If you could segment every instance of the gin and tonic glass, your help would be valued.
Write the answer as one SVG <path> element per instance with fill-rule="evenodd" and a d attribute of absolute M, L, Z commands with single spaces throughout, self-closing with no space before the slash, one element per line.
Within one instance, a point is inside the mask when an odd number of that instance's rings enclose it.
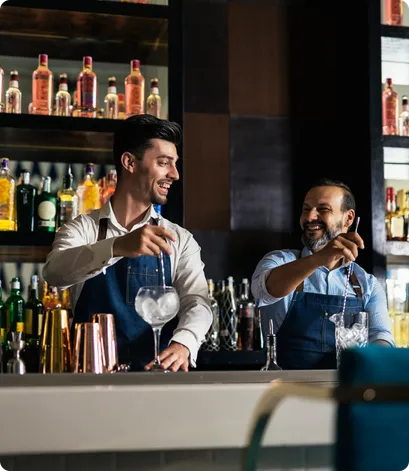
<path fill-rule="evenodd" d="M 347 348 L 360 347 L 364 347 L 368 345 L 368 312 L 345 312 L 343 313 L 336 313 L 329 318 L 335 325 L 336 351 L 338 368 L 339 367 L 341 352 Z"/>
<path fill-rule="evenodd" d="M 160 353 L 160 338 L 162 329 L 164 325 L 176 316 L 179 310 L 180 304 L 178 293 L 174 287 L 168 286 L 146 286 L 139 289 L 135 299 L 135 310 L 140 317 L 150 324 L 154 335 L 154 355 L 155 361 L 152 370 L 161 371 L 166 371 L 161 368 L 159 355 Z"/>

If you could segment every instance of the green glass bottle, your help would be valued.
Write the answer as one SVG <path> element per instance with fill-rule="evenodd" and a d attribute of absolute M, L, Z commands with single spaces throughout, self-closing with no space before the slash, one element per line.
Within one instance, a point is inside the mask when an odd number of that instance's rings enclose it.
<path fill-rule="evenodd" d="M 42 232 L 54 232 L 56 227 L 56 197 L 51 192 L 51 177 L 43 177 L 41 188 L 36 198 L 35 226 L 36 230 Z"/>
<path fill-rule="evenodd" d="M 34 231 L 34 213 L 36 192 L 36 188 L 30 184 L 30 172 L 26 170 L 22 170 L 22 183 L 18 184 L 16 190 L 17 214 L 17 231 L 26 233 Z"/>
<path fill-rule="evenodd" d="M 39 349 L 43 318 L 44 307 L 38 296 L 38 276 L 34 274 L 31 278 L 30 295 L 25 305 L 24 316 L 24 326 L 26 346 L 24 352 L 23 358 L 26 365 L 27 372 L 31 373 L 35 373 L 39 371 Z"/>
<path fill-rule="evenodd" d="M 20 279 L 16 277 L 12 278 L 11 285 L 11 291 L 9 296 L 5 303 L 5 309 L 7 322 L 6 327 L 6 338 L 10 332 L 24 332 L 24 300 L 21 295 L 20 286 L 21 286 Z"/>

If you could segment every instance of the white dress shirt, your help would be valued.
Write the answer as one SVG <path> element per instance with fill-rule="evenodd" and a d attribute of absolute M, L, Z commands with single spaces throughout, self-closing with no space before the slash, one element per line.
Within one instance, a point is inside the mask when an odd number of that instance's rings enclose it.
<path fill-rule="evenodd" d="M 134 225 L 130 231 L 119 224 L 112 209 L 110 200 L 99 210 L 94 211 L 88 215 L 81 215 L 71 222 L 65 225 L 57 232 L 51 251 L 48 255 L 43 270 L 43 276 L 50 286 L 56 286 L 62 289 L 69 288 L 72 306 L 74 311 L 85 281 L 105 272 L 106 268 L 118 262 L 123 257 L 113 257 L 113 245 L 116 238 L 138 229 L 159 216 L 151 205 L 150 210 L 142 221 Z M 176 288 L 180 298 L 179 322 L 171 340 L 184 345 L 189 349 L 191 366 L 196 366 L 196 360 L 199 349 L 212 322 L 212 316 L 203 264 L 200 254 L 200 247 L 189 231 L 161 217 L 160 225 L 174 234 L 176 238 L 175 242 L 168 240 L 172 252 L 170 256 L 171 266 L 172 285 Z M 99 223 L 100 218 L 109 218 L 106 239 L 97 243 Z"/>

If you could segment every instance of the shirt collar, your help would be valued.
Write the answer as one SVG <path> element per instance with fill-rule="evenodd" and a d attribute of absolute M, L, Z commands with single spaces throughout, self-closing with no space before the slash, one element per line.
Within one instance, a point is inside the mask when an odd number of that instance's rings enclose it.
<path fill-rule="evenodd" d="M 98 219 L 108 218 L 113 225 L 122 230 L 128 231 L 117 221 L 114 211 L 112 207 L 110 199 L 102 206 L 100 210 Z M 141 227 L 147 223 L 152 219 L 159 219 L 159 215 L 155 210 L 153 205 L 151 205 L 145 216 L 142 221 L 139 222 L 133 226 L 130 232 L 137 228 Z"/>

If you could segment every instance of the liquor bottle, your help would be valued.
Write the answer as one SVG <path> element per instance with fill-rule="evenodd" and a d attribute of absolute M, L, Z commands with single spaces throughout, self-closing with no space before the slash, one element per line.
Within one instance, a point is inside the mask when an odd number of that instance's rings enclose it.
<path fill-rule="evenodd" d="M 253 302 L 249 298 L 249 283 L 248 279 L 243 279 L 241 286 L 241 292 L 239 300 L 239 325 L 240 330 L 239 332 L 241 340 L 241 349 L 245 351 L 253 351 L 254 333 L 254 321 L 255 307 Z"/>
<path fill-rule="evenodd" d="M 14 231 L 17 229 L 16 224 L 16 216 L 15 197 L 16 181 L 11 175 L 8 165 L 9 161 L 6 157 L 1 161 L 0 172 L 0 231 Z"/>
<path fill-rule="evenodd" d="M 386 0 L 385 5 L 385 22 L 387 25 L 402 26 L 403 24 L 403 0 Z"/>
<path fill-rule="evenodd" d="M 387 77 L 386 85 L 382 93 L 382 110 L 383 132 L 384 135 L 397 135 L 397 126 L 398 104 L 398 97 L 397 93 L 393 90 L 392 79 Z"/>
<path fill-rule="evenodd" d="M 273 330 L 273 324 L 271 319 L 269 325 L 269 333 L 267 337 L 266 347 L 267 359 L 265 366 L 260 371 L 264 371 L 283 370 L 279 366 L 277 362 L 276 347 L 276 337 Z"/>
<path fill-rule="evenodd" d="M 393 187 L 388 187 L 386 190 L 386 211 L 385 220 L 386 226 L 387 240 L 405 240 L 404 227 L 404 214 L 397 210 L 396 202 L 395 191 Z"/>
<path fill-rule="evenodd" d="M 228 283 L 222 295 L 222 299 L 219 305 L 220 309 L 220 341 L 222 349 L 227 350 L 236 351 L 238 348 L 237 316 L 237 310 L 236 299 L 234 291 L 234 282 L 233 277 L 229 276 L 228 279 Z"/>
<path fill-rule="evenodd" d="M 85 167 L 85 172 L 83 181 L 79 184 L 77 188 L 77 192 L 79 199 L 79 210 L 80 214 L 88 214 L 92 211 L 100 208 L 100 191 L 99 186 L 95 179 L 94 174 L 94 163 L 88 163 Z"/>
<path fill-rule="evenodd" d="M 53 75 L 48 66 L 48 56 L 45 54 L 39 54 L 39 64 L 37 69 L 33 72 L 32 79 L 32 114 L 41 115 L 52 115 L 53 99 Z"/>
<path fill-rule="evenodd" d="M 61 308 L 67 311 L 68 312 L 68 316 L 69 328 L 71 328 L 71 326 L 73 319 L 73 312 L 71 302 L 69 289 L 65 289 L 61 291 Z"/>
<path fill-rule="evenodd" d="M 115 193 L 117 181 L 117 173 L 115 169 L 110 169 L 106 177 L 105 184 L 103 189 L 101 192 L 101 206 L 105 204 L 111 196 Z"/>
<path fill-rule="evenodd" d="M 399 135 L 404 136 L 409 136 L 409 103 L 408 98 L 406 95 L 402 97 L 402 108 L 401 112 L 399 116 Z"/>
<path fill-rule="evenodd" d="M 117 92 L 116 81 L 116 77 L 109 77 L 108 84 L 108 91 L 105 97 L 104 101 L 104 105 L 105 109 L 104 116 L 107 119 L 118 119 L 119 101 Z"/>
<path fill-rule="evenodd" d="M 59 90 L 56 95 L 56 110 L 55 112 L 56 116 L 71 116 L 72 111 L 71 106 L 71 96 L 68 90 L 68 85 L 67 74 L 60 74 Z"/>
<path fill-rule="evenodd" d="M 65 224 L 71 221 L 77 217 L 79 213 L 79 198 L 76 192 L 73 188 L 73 176 L 71 170 L 71 166 L 69 166 L 66 174 L 63 179 L 62 188 L 58 191 L 57 196 L 57 230 L 61 228 Z"/>
<path fill-rule="evenodd" d="M 264 346 L 264 339 L 262 331 L 261 316 L 261 312 L 258 301 L 255 303 L 254 326 L 254 327 L 253 350 L 257 350 L 258 351 L 263 350 Z"/>
<path fill-rule="evenodd" d="M 6 337 L 6 331 L 7 323 L 5 310 L 2 298 L 2 284 L 0 279 L 0 349 L 2 354 L 3 352 L 3 348 L 5 347 Z M 0 370 L 2 364 L 0 358 Z"/>
<path fill-rule="evenodd" d="M 50 286 L 49 289 L 47 304 L 44 305 L 44 310 L 48 310 L 58 309 L 62 307 L 59 297 L 58 287 Z"/>
<path fill-rule="evenodd" d="M 34 220 L 35 206 L 36 188 L 30 184 L 30 172 L 26 170 L 22 170 L 22 182 L 17 185 L 16 192 L 17 216 L 17 231 L 26 233 L 34 231 Z"/>
<path fill-rule="evenodd" d="M 125 118 L 126 120 L 125 105 L 125 95 L 123 94 L 118 94 L 118 119 L 124 120 Z"/>
<path fill-rule="evenodd" d="M 5 96 L 6 106 L 6 113 L 17 114 L 21 114 L 22 104 L 22 94 L 20 90 L 19 91 L 18 71 L 14 70 L 10 74 L 10 78 L 9 87 L 6 92 L 6 98 Z"/>
<path fill-rule="evenodd" d="M 0 113 L 5 111 L 4 102 L 3 103 L 4 85 L 4 72 L 2 68 L 0 66 Z"/>
<path fill-rule="evenodd" d="M 207 279 L 208 289 L 208 294 L 213 318 L 212 323 L 206 335 L 205 340 L 202 346 L 202 350 L 207 351 L 220 351 L 220 339 L 219 335 L 220 327 L 220 313 L 219 306 L 214 296 L 214 283 L 212 279 Z"/>
<path fill-rule="evenodd" d="M 130 116 L 144 113 L 145 87 L 145 80 L 141 73 L 140 68 L 140 60 L 131 60 L 131 73 L 126 77 L 125 82 L 125 98 L 126 118 L 130 117 Z"/>
<path fill-rule="evenodd" d="M 156 118 L 161 118 L 161 98 L 159 94 L 158 81 L 156 77 L 151 80 L 151 93 L 147 99 L 146 106 L 147 108 L 146 113 L 152 115 L 158 117 Z"/>
<path fill-rule="evenodd" d="M 47 281 L 43 280 L 42 295 L 42 299 L 41 297 L 42 303 L 45 309 L 49 302 L 50 298 L 49 293 L 49 289 Z"/>
<path fill-rule="evenodd" d="M 38 296 L 38 276 L 34 274 L 31 278 L 30 295 L 25 306 L 24 315 L 24 328 L 26 345 L 23 358 L 26 364 L 28 372 L 34 373 L 39 371 L 39 354 L 40 340 L 42 329 L 44 307 Z"/>
<path fill-rule="evenodd" d="M 51 177 L 43 177 L 41 187 L 36 197 L 35 208 L 35 230 L 43 232 L 54 232 L 56 227 L 56 197 L 51 192 Z"/>
<path fill-rule="evenodd" d="M 8 338 L 10 332 L 24 332 L 24 301 L 21 295 L 21 285 L 19 277 L 13 277 L 11 283 L 11 289 L 10 294 L 6 301 L 4 306 L 6 314 L 6 337 Z"/>
<path fill-rule="evenodd" d="M 86 55 L 83 59 L 83 69 L 79 74 L 77 80 L 77 102 L 78 116 L 92 118 L 96 118 L 97 104 L 97 77 L 92 68 L 92 57 Z"/>

